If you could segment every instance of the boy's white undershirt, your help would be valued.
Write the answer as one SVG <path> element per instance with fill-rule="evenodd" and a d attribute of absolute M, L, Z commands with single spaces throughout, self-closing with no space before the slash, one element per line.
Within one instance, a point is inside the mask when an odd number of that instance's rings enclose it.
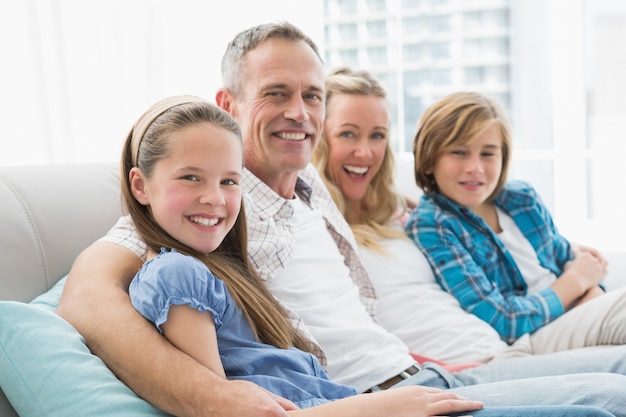
<path fill-rule="evenodd" d="M 557 277 L 550 271 L 540 265 L 536 252 L 530 243 L 526 238 L 510 216 L 499 209 L 497 211 L 500 225 L 503 231 L 498 234 L 498 238 L 502 241 L 504 245 L 511 254 L 527 285 L 527 294 L 529 295 L 546 288 L 556 281 Z"/>

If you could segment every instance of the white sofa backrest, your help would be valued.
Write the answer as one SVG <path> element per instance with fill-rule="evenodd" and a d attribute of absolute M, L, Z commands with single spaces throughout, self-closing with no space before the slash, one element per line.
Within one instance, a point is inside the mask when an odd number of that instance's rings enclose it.
<path fill-rule="evenodd" d="M 414 165 L 414 159 L 412 154 L 408 153 L 396 154 L 396 165 L 395 180 L 396 186 L 399 192 L 417 201 L 418 201 L 422 193 L 421 189 L 415 184 Z"/>
<path fill-rule="evenodd" d="M 85 248 L 109 229 L 121 215 L 118 166 L 114 163 L 99 164 L 55 164 L 36 166 L 0 167 L 0 248 L 0 272 L 0 300 L 13 300 L 27 302 L 50 288 L 68 272 L 75 257 Z"/>
<path fill-rule="evenodd" d="M 119 187 L 118 163 L 104 163 L 100 164 L 55 164 L 36 166 L 0 167 L 0 300 L 11 300 L 27 302 L 51 288 L 59 279 L 66 275 L 77 255 L 95 240 L 104 235 L 122 214 Z M 0 390 L 0 417 L 16 417 L 15 412 L 4 395 Z"/>

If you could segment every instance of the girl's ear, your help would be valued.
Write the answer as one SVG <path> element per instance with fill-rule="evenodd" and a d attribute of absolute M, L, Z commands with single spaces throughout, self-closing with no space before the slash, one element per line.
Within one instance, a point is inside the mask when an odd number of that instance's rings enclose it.
<path fill-rule="evenodd" d="M 129 178 L 130 190 L 133 195 L 137 201 L 141 204 L 146 206 L 150 204 L 147 191 L 146 190 L 147 185 L 143 174 L 141 170 L 137 167 L 133 167 L 129 173 Z"/>

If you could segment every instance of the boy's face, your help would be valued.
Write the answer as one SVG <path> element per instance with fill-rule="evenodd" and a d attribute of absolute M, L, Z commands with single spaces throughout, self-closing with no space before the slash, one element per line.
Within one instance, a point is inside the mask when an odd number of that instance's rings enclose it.
<path fill-rule="evenodd" d="M 476 212 L 492 195 L 497 186 L 501 175 L 503 159 L 502 154 L 502 139 L 497 126 L 491 126 L 464 145 L 454 147 L 444 152 L 437 160 L 432 173 L 441 194 L 458 203 Z"/>

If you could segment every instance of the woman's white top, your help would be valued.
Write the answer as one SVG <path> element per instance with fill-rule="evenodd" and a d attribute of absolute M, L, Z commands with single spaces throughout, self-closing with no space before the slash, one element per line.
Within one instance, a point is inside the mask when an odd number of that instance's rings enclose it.
<path fill-rule="evenodd" d="M 378 301 L 378 318 L 383 326 L 404 341 L 412 352 L 446 362 L 455 363 L 481 360 L 509 347 L 491 326 L 477 317 L 464 311 L 454 297 L 440 288 L 436 282 L 429 263 L 414 243 L 408 239 L 383 239 L 379 242 L 389 253 L 384 253 L 361 246 L 359 248 L 361 259 L 376 290 Z"/>

